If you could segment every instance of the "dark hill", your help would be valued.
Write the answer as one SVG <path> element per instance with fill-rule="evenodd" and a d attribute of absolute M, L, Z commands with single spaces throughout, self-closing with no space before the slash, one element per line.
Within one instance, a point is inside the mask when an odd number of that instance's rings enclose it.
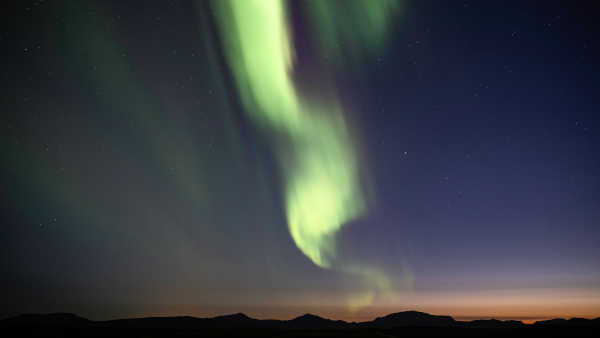
<path fill-rule="evenodd" d="M 310 314 L 306 314 L 290 320 L 258 320 L 240 313 L 209 318 L 198 318 L 186 316 L 178 317 L 155 317 L 124 319 L 104 321 L 93 321 L 68 313 L 34 314 L 25 314 L 10 318 L 0 320 L 0 334 L 8 329 L 29 332 L 46 333 L 50 336 L 57 335 L 67 332 L 100 332 L 107 335 L 126 335 L 149 334 L 163 335 L 190 334 L 194 335 L 219 332 L 254 332 L 258 336 L 276 335 L 277 332 L 298 332 L 306 330 L 321 331 L 340 331 L 341 335 L 352 336 L 355 332 L 370 334 L 374 332 L 411 332 L 420 328 L 429 328 L 427 332 L 445 332 L 449 330 L 460 335 L 467 333 L 474 334 L 483 330 L 499 330 L 506 333 L 506 329 L 510 329 L 540 332 L 571 331 L 577 329 L 595 329 L 600 327 L 600 318 L 591 320 L 579 318 L 541 321 L 531 324 L 524 324 L 519 321 L 477 320 L 466 322 L 458 322 L 449 316 L 441 316 L 413 311 L 407 311 L 392 314 L 361 323 L 350 323 L 339 320 L 335 321 Z"/>
<path fill-rule="evenodd" d="M 448 327 L 455 326 L 457 323 L 451 316 L 443 316 L 431 315 L 426 313 L 414 311 L 393 313 L 383 317 L 379 317 L 372 321 L 360 323 L 360 325 L 365 327 L 388 328 L 412 326 L 425 327 Z"/>
<path fill-rule="evenodd" d="M 600 317 L 592 320 L 581 318 L 572 318 L 567 320 L 565 319 L 555 319 L 535 322 L 533 325 L 538 326 L 545 326 L 566 327 L 600 327 Z"/>
<path fill-rule="evenodd" d="M 94 322 L 96 327 L 120 328 L 127 329 L 166 329 L 183 328 L 187 329 L 207 326 L 206 325 L 212 320 L 210 319 L 197 318 L 188 316 L 182 316 L 178 317 L 151 317 L 139 318 L 123 319 L 104 321 Z"/>
<path fill-rule="evenodd" d="M 305 314 L 288 321 L 284 321 L 284 327 L 288 327 L 294 329 L 335 329 L 350 328 L 351 324 L 340 320 L 336 321 L 328 319 L 323 318 L 315 315 L 309 314 Z"/>
<path fill-rule="evenodd" d="M 487 320 L 475 320 L 467 322 L 460 322 L 463 326 L 473 328 L 517 328 L 522 327 L 526 324 L 522 323 L 524 322 L 511 320 L 503 321 L 495 319 L 491 319 Z"/>
<path fill-rule="evenodd" d="M 0 321 L 0 326 L 39 326 L 72 327 L 86 327 L 92 324 L 93 322 L 89 320 L 70 313 L 50 313 L 48 314 L 23 314 Z"/>
<path fill-rule="evenodd" d="M 251 318 L 241 312 L 236 314 L 219 316 L 206 320 L 208 320 L 211 327 L 220 328 L 252 328 L 261 327 L 261 320 Z"/>

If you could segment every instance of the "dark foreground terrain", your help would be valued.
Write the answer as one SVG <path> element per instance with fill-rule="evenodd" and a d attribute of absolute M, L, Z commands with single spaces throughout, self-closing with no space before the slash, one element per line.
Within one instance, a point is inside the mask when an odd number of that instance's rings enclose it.
<path fill-rule="evenodd" d="M 179 317 L 158 317 L 112 320 L 108 321 L 92 321 L 69 313 L 37 314 L 26 314 L 0 320 L 0 335 L 7 337 L 11 336 L 60 337 L 491 337 L 596 337 L 600 336 L 600 317 L 592 320 L 576 318 L 568 320 L 556 319 L 528 324 L 517 321 L 479 320 L 465 322 L 456 320 L 448 316 L 437 316 L 415 311 L 406 311 L 392 314 L 369 321 L 360 323 L 331 320 L 308 314 L 289 320 L 260 320 L 251 318 L 243 314 L 236 314 L 211 318 Z"/>

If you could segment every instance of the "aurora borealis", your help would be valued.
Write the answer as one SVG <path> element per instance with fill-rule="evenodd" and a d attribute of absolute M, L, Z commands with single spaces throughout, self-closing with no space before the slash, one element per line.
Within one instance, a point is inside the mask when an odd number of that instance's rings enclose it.
<path fill-rule="evenodd" d="M 259 318 L 289 318 L 307 312 L 347 320 L 362 320 L 398 310 L 416 310 L 467 318 L 497 317 L 529 320 L 559 316 L 600 317 L 600 162 L 597 157 L 600 98 L 595 82 L 600 54 L 595 38 L 599 31 L 584 4 L 517 2 L 508 3 L 374 0 L 323 1 L 247 0 L 208 0 L 191 2 L 21 1 L 8 5 L 0 36 L 5 47 L 2 104 L 2 198 L 3 316 L 26 312 L 74 312 L 95 319 L 157 315 L 215 315 L 242 311 Z"/>
<path fill-rule="evenodd" d="M 366 280 L 366 289 L 348 297 L 347 305 L 353 312 L 371 304 L 375 296 L 380 292 L 391 293 L 393 288 L 385 273 L 365 263 L 361 265 L 351 262 L 337 263 L 336 236 L 342 226 L 364 214 L 365 202 L 360 183 L 357 159 L 348 129 L 336 97 L 326 97 L 323 103 L 316 103 L 302 95 L 294 84 L 293 78 L 295 49 L 291 40 L 286 1 L 236 1 L 212 1 L 217 13 L 218 29 L 223 37 L 225 52 L 245 108 L 260 127 L 277 134 L 274 147 L 283 173 L 286 217 L 290 233 L 297 247 L 316 265 L 323 268 L 333 268 Z M 317 18 L 307 21 L 318 23 L 315 35 L 327 40 L 325 45 L 321 46 L 322 54 L 328 54 L 331 47 L 341 42 L 346 31 L 335 32 L 339 21 L 355 21 L 356 17 L 340 17 L 336 15 L 345 9 L 355 14 L 366 13 L 354 34 L 347 36 L 345 40 L 353 45 L 376 45 L 385 35 L 386 17 L 391 16 L 394 2 L 386 1 L 373 2 L 352 1 L 342 4 L 315 2 L 307 3 L 308 13 Z"/>
<path fill-rule="evenodd" d="M 291 78 L 293 67 L 292 56 L 295 52 L 288 33 L 285 3 L 280 1 L 217 1 L 219 28 L 223 33 L 227 54 L 246 109 L 258 123 L 281 133 L 284 140 L 278 140 L 278 156 L 284 175 L 286 213 L 290 232 L 297 246 L 316 264 L 322 267 L 329 267 L 334 244 L 332 238 L 342 225 L 363 212 L 362 194 L 358 185 L 356 161 L 345 123 L 335 102 L 322 107 L 310 107 L 310 103 L 299 96 Z M 288 148 L 279 144 L 289 142 Z"/>
<path fill-rule="evenodd" d="M 345 123 L 335 98 L 330 98 L 323 108 L 301 97 L 294 86 L 292 78 L 294 49 L 290 41 L 285 2 L 277 1 L 215 1 L 214 5 L 218 8 L 219 27 L 225 41 L 226 53 L 247 110 L 260 125 L 281 133 L 286 140 L 277 140 L 280 164 L 284 171 L 286 212 L 290 232 L 297 246 L 318 266 L 329 267 L 331 258 L 334 254 L 334 236 L 341 226 L 360 215 L 365 207 L 359 183 L 356 159 Z M 388 2 L 354 2 L 351 6 L 359 5 L 367 11 L 381 11 L 379 7 Z M 279 144 L 289 142 L 288 148 Z M 335 12 L 340 9 L 321 10 Z"/>

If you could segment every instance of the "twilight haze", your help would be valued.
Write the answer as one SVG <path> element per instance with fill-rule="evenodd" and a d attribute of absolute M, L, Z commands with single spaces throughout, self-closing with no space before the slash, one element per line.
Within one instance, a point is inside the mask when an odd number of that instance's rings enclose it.
<path fill-rule="evenodd" d="M 414 310 L 453 316 L 457 319 L 496 318 L 530 321 L 555 317 L 600 317 L 600 101 L 597 9 L 592 2 L 552 1 L 537 2 L 348 0 L 344 1 L 223 0 L 205 1 L 15 1 L 5 6 L 0 33 L 3 48 L 0 246 L 2 253 L 1 318 L 25 312 L 71 312 L 94 319 L 158 315 L 210 316 L 239 312 L 258 318 L 291 318 L 307 312 L 335 319 L 366 320 L 392 312 Z"/>

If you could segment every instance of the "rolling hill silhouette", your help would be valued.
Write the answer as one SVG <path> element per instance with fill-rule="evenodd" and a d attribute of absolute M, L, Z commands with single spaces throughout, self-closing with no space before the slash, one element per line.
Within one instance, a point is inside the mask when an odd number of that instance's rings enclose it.
<path fill-rule="evenodd" d="M 47 326 L 54 327 L 87 327 L 94 324 L 94 322 L 70 313 L 51 313 L 49 314 L 22 314 L 15 317 L 8 318 L 0 321 L 0 327 L 23 326 L 38 326 L 43 327 Z"/>
<path fill-rule="evenodd" d="M 389 328 L 409 326 L 432 327 L 450 327 L 456 325 L 457 323 L 451 316 L 443 316 L 431 315 L 426 313 L 414 311 L 393 313 L 383 317 L 378 317 L 372 321 L 361 323 L 362 326 L 381 328 Z"/>
<path fill-rule="evenodd" d="M 410 333 L 425 336 L 445 336 L 498 335 L 507 334 L 529 336 L 534 334 L 562 332 L 566 334 L 595 332 L 600 326 L 600 318 L 592 319 L 575 318 L 571 319 L 555 319 L 537 322 L 533 324 L 525 324 L 520 321 L 504 321 L 493 319 L 487 320 L 457 321 L 449 316 L 433 315 L 415 311 L 405 311 L 391 314 L 368 321 L 358 323 L 327 319 L 311 314 L 305 314 L 289 320 L 262 320 L 251 318 L 242 313 L 206 318 L 199 318 L 187 316 L 173 317 L 153 317 L 122 319 L 103 321 L 93 321 L 70 313 L 26 314 L 0 320 L 0 332 L 12 332 L 22 336 L 89 336 L 168 336 L 174 334 L 189 336 L 208 334 L 219 336 L 322 336 L 348 336 L 361 337 L 377 335 L 383 333 L 393 336 Z"/>

